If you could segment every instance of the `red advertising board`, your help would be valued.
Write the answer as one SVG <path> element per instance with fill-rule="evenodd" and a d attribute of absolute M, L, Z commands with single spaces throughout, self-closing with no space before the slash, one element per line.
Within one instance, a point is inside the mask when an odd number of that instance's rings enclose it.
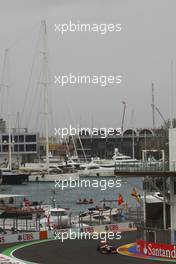
<path fill-rule="evenodd" d="M 29 233 L 25 233 L 11 234 L 7 234 L 2 236 L 1 234 L 0 239 L 0 244 L 11 243 L 16 242 L 29 241 L 38 240 L 39 238 L 39 233 L 37 232 L 31 232 Z"/>
<path fill-rule="evenodd" d="M 105 229 L 107 232 L 111 232 L 115 233 L 119 231 L 119 226 L 116 224 L 110 224 L 106 226 L 105 225 Z"/>
<path fill-rule="evenodd" d="M 87 233 L 94 233 L 94 228 L 90 226 L 82 228 L 82 230 L 80 231 Z"/>
<path fill-rule="evenodd" d="M 165 258 L 176 259 L 176 247 L 175 245 L 167 244 L 160 244 L 149 242 L 147 242 L 143 240 L 139 240 L 138 242 L 137 240 L 137 248 L 139 252 L 139 253 L 144 254 L 148 256 L 154 257 Z"/>

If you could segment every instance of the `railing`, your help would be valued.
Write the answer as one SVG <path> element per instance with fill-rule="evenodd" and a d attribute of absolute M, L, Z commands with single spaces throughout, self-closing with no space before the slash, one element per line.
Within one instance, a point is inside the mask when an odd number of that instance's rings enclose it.
<path fill-rule="evenodd" d="M 121 172 L 125 171 L 134 172 L 154 172 L 169 171 L 169 163 L 167 162 L 136 162 L 128 164 L 129 163 L 122 163 L 118 162 L 120 163 L 116 163 L 115 168 L 115 172 Z M 176 166 L 175 167 L 176 169 Z"/>
<path fill-rule="evenodd" d="M 147 242 L 151 242 L 161 244 L 170 244 L 171 242 L 171 232 L 168 228 L 167 230 L 156 228 L 145 228 L 141 226 L 140 228 L 138 225 L 137 232 L 137 240 L 143 240 Z"/>
<path fill-rule="evenodd" d="M 125 219 L 131 221 L 132 221 L 136 224 L 138 224 L 138 222 L 141 226 L 141 224 L 144 220 L 144 213 L 143 209 L 139 207 L 140 208 L 132 208 L 132 207 L 127 210 L 129 211 L 125 213 Z"/>

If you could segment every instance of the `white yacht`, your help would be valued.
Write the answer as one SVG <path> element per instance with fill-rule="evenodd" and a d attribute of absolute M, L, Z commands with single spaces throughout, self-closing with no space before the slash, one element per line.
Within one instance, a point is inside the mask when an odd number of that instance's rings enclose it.
<path fill-rule="evenodd" d="M 112 159 L 106 159 L 94 158 L 93 157 L 92 162 L 100 166 L 100 168 L 115 168 L 116 165 L 127 165 L 132 166 L 137 164 L 140 162 L 136 159 L 134 159 L 129 156 L 121 154 L 118 150 L 117 148 L 116 148 L 113 155 Z"/>
<path fill-rule="evenodd" d="M 100 169 L 100 165 L 97 164 L 93 161 L 89 162 L 91 163 L 84 163 L 80 165 L 80 169 L 86 170 L 99 169 Z"/>
<path fill-rule="evenodd" d="M 146 196 L 146 203 L 152 204 L 153 203 L 163 203 L 164 199 L 163 195 L 159 192 L 156 192 L 148 194 Z M 141 200 L 144 200 L 144 196 L 140 197 L 143 199 Z"/>
<path fill-rule="evenodd" d="M 40 225 L 41 229 L 47 230 L 48 229 L 52 229 L 58 226 L 61 227 L 68 227 L 70 223 L 69 212 L 67 209 L 59 208 L 47 208 L 49 209 L 45 211 L 45 218 L 44 216 L 41 220 L 40 218 Z"/>
<path fill-rule="evenodd" d="M 99 157 L 93 158 L 92 158 L 90 163 L 88 163 L 80 165 L 80 170 L 81 168 L 80 175 L 81 176 L 85 177 L 90 176 L 94 176 L 94 177 L 98 176 L 102 177 L 103 176 L 108 176 L 113 177 L 114 175 L 114 171 L 116 166 L 137 166 L 140 164 L 138 160 L 137 159 L 133 159 L 129 156 L 124 155 L 120 153 L 119 152 L 117 148 L 116 148 L 113 156 L 112 159 L 100 159 Z"/>
<path fill-rule="evenodd" d="M 119 211 L 118 208 L 114 208 L 106 207 L 102 208 L 94 207 L 96 208 L 91 208 L 84 212 L 79 215 L 79 218 L 81 222 L 86 223 L 92 222 L 97 223 L 108 223 L 112 220 L 109 218 L 113 217 L 117 217 L 119 215 Z"/>

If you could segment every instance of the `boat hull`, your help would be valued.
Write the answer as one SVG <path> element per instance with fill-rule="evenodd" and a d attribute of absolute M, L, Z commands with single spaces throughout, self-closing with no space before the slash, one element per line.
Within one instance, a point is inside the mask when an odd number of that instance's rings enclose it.
<path fill-rule="evenodd" d="M 25 174 L 9 172 L 8 173 L 4 172 L 3 172 L 1 176 L 1 184 L 4 185 L 20 185 L 25 183 L 28 182 L 29 176 L 29 174 Z"/>

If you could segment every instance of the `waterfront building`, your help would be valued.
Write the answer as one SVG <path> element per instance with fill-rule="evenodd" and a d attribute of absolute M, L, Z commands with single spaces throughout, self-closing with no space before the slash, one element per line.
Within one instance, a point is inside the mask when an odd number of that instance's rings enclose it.
<path fill-rule="evenodd" d="M 12 129 L 11 136 L 11 141 L 10 139 L 11 145 L 12 161 L 14 162 L 18 161 L 24 163 L 22 162 L 27 162 L 37 158 L 39 154 L 39 143 L 38 145 L 39 134 L 34 132 L 29 133 L 27 129 Z M 6 131 L 0 134 L 0 156 L 1 162 L 4 161 L 8 160 L 9 148 L 9 135 L 7 131 Z"/>
<path fill-rule="evenodd" d="M 142 159 L 142 151 L 147 149 L 148 150 L 164 150 L 165 154 L 165 158 L 168 159 L 168 131 L 162 128 L 153 130 L 148 128 L 143 128 L 139 129 L 127 129 L 120 135 L 107 135 L 106 137 L 102 137 L 102 135 L 90 135 L 87 130 L 84 134 L 82 133 L 76 141 L 77 150 L 79 157 L 83 157 L 83 148 L 87 158 L 95 157 L 106 158 L 112 158 L 115 148 L 118 148 L 119 152 L 137 159 Z M 155 157 L 158 159 L 161 157 Z M 81 139 L 82 147 L 80 141 Z"/>

